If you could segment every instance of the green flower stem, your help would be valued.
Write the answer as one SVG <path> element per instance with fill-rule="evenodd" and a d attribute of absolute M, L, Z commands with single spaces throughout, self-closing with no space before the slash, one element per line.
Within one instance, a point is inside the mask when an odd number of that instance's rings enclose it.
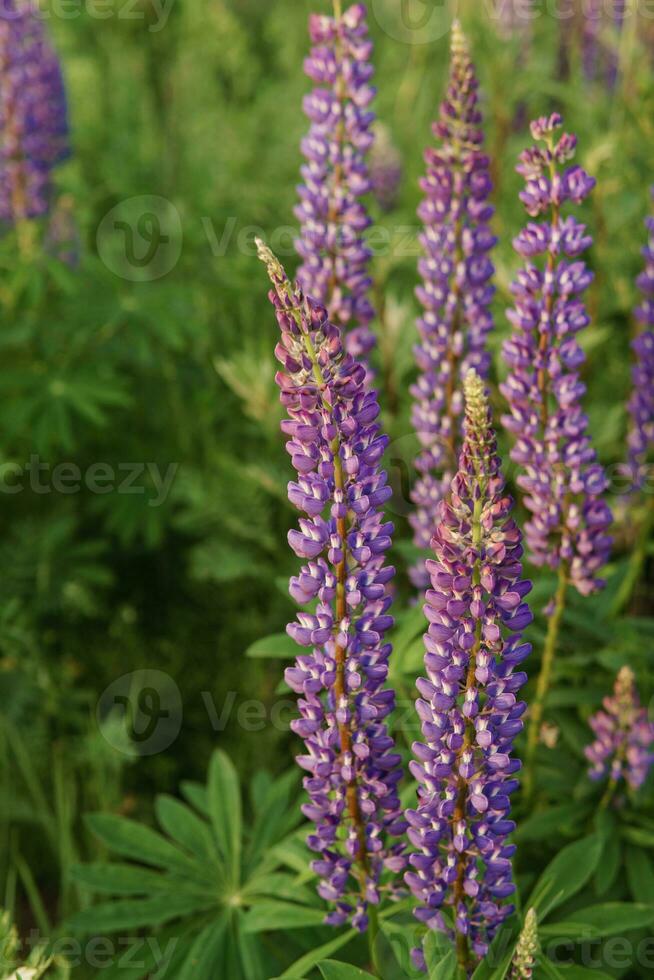
<path fill-rule="evenodd" d="M 544 710 L 545 703 L 550 686 L 559 632 L 566 601 L 568 581 L 567 565 L 562 563 L 559 570 L 558 585 L 554 600 L 554 607 L 549 619 L 540 673 L 538 678 L 535 698 L 531 706 L 526 755 L 526 769 L 524 785 L 525 798 L 528 802 L 532 798 L 535 786 L 535 757 Z"/>

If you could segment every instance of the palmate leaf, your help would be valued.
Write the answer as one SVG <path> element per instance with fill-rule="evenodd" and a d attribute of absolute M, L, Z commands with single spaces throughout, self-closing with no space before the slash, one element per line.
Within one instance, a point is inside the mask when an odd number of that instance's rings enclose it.
<path fill-rule="evenodd" d="M 275 659 L 288 660 L 292 659 L 297 655 L 298 649 L 297 645 L 294 640 L 285 633 L 271 635 L 258 640 L 247 648 L 245 655 L 250 658 L 259 659 Z"/>
<path fill-rule="evenodd" d="M 67 924 L 75 934 L 157 929 L 170 923 L 180 944 L 174 955 L 174 972 L 153 972 L 156 956 L 145 957 L 143 969 L 121 975 L 133 980 L 143 980 L 147 977 L 228 977 L 232 980 L 258 980 L 271 974 L 268 955 L 257 934 L 261 932 L 322 925 L 325 913 L 315 892 L 304 887 L 303 880 L 308 874 L 306 852 L 301 867 L 285 872 L 283 850 L 299 819 L 295 796 L 297 776 L 294 772 L 274 781 L 264 775 L 256 780 L 257 815 L 253 827 L 257 845 L 243 835 L 240 789 L 234 768 L 224 753 L 216 751 L 211 761 L 207 787 L 188 782 L 182 787 L 188 804 L 167 795 L 157 798 L 154 811 L 164 834 L 117 815 L 95 814 L 87 818 L 88 826 L 112 852 L 129 861 L 111 863 L 104 861 L 74 868 L 73 878 L 93 892 L 115 896 L 115 900 L 92 906 L 72 917 Z M 241 853 L 247 853 L 247 862 L 241 862 Z"/>
<path fill-rule="evenodd" d="M 455 950 L 452 941 L 442 932 L 430 930 L 425 938 L 423 946 L 429 980 L 455 980 L 457 973 L 457 962 Z"/>

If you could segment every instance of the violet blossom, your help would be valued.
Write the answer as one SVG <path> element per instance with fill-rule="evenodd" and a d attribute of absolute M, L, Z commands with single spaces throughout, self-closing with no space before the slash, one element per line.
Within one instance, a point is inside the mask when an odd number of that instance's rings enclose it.
<path fill-rule="evenodd" d="M 578 204 L 586 198 L 596 183 L 578 164 L 560 168 L 575 155 L 576 137 L 566 134 L 555 136 L 563 121 L 557 113 L 532 122 L 531 132 L 538 144 L 522 152 L 518 169 L 525 179 L 525 190 L 519 195 L 529 215 L 544 221 L 530 221 L 514 241 L 514 247 L 525 261 L 512 286 L 516 307 L 507 314 L 515 329 L 502 348 L 510 373 L 501 387 L 511 411 L 502 421 L 516 438 L 510 456 L 523 470 L 517 482 L 525 493 L 524 503 L 532 514 L 525 527 L 530 560 L 537 566 L 565 569 L 570 582 L 583 594 L 591 593 L 604 584 L 597 576 L 610 555 L 612 514 L 602 496 L 608 482 L 588 435 L 588 420 L 580 404 L 586 390 L 579 373 L 585 357 L 576 335 L 590 322 L 582 296 L 593 276 L 581 257 L 592 241 L 584 225 L 562 210 L 570 202 Z"/>
<path fill-rule="evenodd" d="M 515 849 L 507 839 L 515 827 L 509 816 L 511 793 L 519 786 L 516 777 L 521 762 L 512 756 L 514 738 L 522 729 L 525 704 L 516 698 L 527 677 L 519 667 L 531 651 L 520 633 L 533 619 L 525 598 L 532 584 L 522 578 L 522 535 L 511 514 L 513 502 L 506 492 L 483 381 L 471 370 L 465 380 L 465 433 L 457 472 L 449 494 L 441 503 L 432 542 L 435 558 L 426 562 L 432 588 L 427 591 L 425 611 L 430 626 L 425 636 L 425 677 L 416 681 L 421 697 L 416 703 L 424 741 L 413 745 L 415 760 L 409 765 L 420 786 L 418 808 L 407 812 L 409 840 L 415 849 L 405 877 L 419 904 L 415 915 L 432 929 L 448 931 L 442 908 L 451 905 L 460 964 L 469 967 L 469 943 L 476 957 L 482 957 L 499 926 L 513 910 L 505 901 L 514 891 L 511 858 Z"/>
<path fill-rule="evenodd" d="M 427 174 L 420 184 L 426 196 L 417 212 L 425 227 L 419 238 L 425 253 L 418 266 L 424 283 L 416 290 L 424 311 L 417 323 L 421 341 L 414 351 L 420 374 L 410 391 L 414 399 L 412 420 L 421 448 L 415 464 L 420 475 L 411 493 L 416 512 L 410 518 L 416 546 L 428 549 L 440 501 L 449 487 L 456 465 L 461 441 L 460 428 L 463 409 L 461 381 L 471 367 L 484 377 L 488 374 L 490 360 L 485 341 L 493 325 L 490 305 L 494 291 L 491 281 L 494 269 L 489 254 L 496 241 L 488 226 L 494 210 L 487 200 L 491 190 L 488 156 L 483 152 L 482 119 L 478 104 L 478 84 L 465 39 L 457 22 L 452 27 L 450 78 L 447 93 L 433 128 L 440 145 L 426 151 Z M 411 571 L 415 585 L 422 588 L 427 582 L 422 561 Z"/>
<path fill-rule="evenodd" d="M 615 682 L 613 695 L 604 698 L 603 708 L 590 718 L 589 724 L 597 739 L 585 749 L 585 756 L 591 764 L 588 777 L 594 781 L 609 777 L 613 786 L 624 779 L 632 790 L 637 790 L 644 782 L 654 759 L 654 725 L 649 721 L 647 709 L 640 705 L 633 672 L 627 665 L 620 669 Z"/>
<path fill-rule="evenodd" d="M 302 142 L 302 151 L 306 161 L 301 170 L 303 184 L 299 187 L 300 203 L 294 211 L 302 227 L 295 247 L 302 261 L 297 275 L 304 292 L 326 307 L 332 322 L 343 330 L 346 347 L 354 356 L 367 355 L 376 342 L 369 325 L 375 314 L 368 295 L 372 283 L 369 273 L 371 252 L 363 237 L 371 222 L 362 198 L 372 189 L 365 156 L 373 143 L 372 126 L 374 115 L 369 108 L 376 91 L 369 83 L 374 72 L 371 63 L 372 43 L 369 39 L 365 4 L 357 3 L 336 17 L 311 15 L 309 27 L 313 48 L 305 63 L 305 71 L 317 87 L 304 100 L 304 109 L 311 123 L 310 130 Z"/>
<path fill-rule="evenodd" d="M 47 214 L 52 196 L 51 177 L 53 168 L 69 154 L 66 98 L 60 64 L 56 55 L 46 36 L 42 20 L 29 2 L 20 3 L 15 0 L 5 0 L 0 15 L 0 130 L 2 137 L 0 152 L 0 219 L 11 224 Z"/>
<path fill-rule="evenodd" d="M 327 921 L 339 925 L 349 919 L 361 931 L 368 927 L 367 905 L 379 903 L 383 868 L 396 872 L 404 868 L 403 843 L 388 840 L 402 836 L 406 827 L 396 789 L 401 776 L 400 759 L 384 720 L 394 708 L 395 692 L 385 687 L 391 646 L 383 638 L 391 625 L 389 584 L 395 570 L 385 562 L 393 528 L 381 511 L 391 492 L 379 463 L 389 440 L 379 431 L 377 393 L 367 388 L 365 367 L 344 350 L 340 330 L 329 321 L 325 309 L 291 283 L 270 250 L 258 242 L 259 255 L 266 264 L 273 286 L 270 295 L 282 334 L 275 353 L 283 368 L 276 376 L 287 417 L 282 426 L 297 479 L 288 485 L 289 500 L 300 511 L 299 527 L 289 532 L 290 547 L 305 563 L 290 583 L 291 596 L 308 610 L 300 612 L 287 631 L 306 651 L 285 674 L 286 682 L 299 696 L 300 718 L 290 726 L 305 741 L 306 750 L 297 761 L 308 773 L 303 784 L 310 798 L 302 812 L 317 825 L 307 844 L 318 855 L 312 866 L 321 879 L 319 894 L 335 905 Z"/>
<path fill-rule="evenodd" d="M 632 483 L 635 488 L 642 488 L 647 476 L 647 469 L 654 445 L 654 218 L 650 216 L 645 222 L 648 233 L 648 243 L 643 249 L 645 268 L 636 281 L 642 295 L 642 300 L 635 311 L 635 318 L 645 327 L 633 341 L 634 363 L 632 371 L 633 390 L 628 405 L 630 424 L 628 439 L 628 460 Z"/>

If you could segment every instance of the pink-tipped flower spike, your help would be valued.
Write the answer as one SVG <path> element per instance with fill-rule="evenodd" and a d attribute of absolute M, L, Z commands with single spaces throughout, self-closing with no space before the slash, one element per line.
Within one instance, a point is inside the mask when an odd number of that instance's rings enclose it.
<path fill-rule="evenodd" d="M 603 708 L 590 718 L 589 724 L 597 739 L 584 750 L 590 765 L 589 776 L 592 781 L 608 778 L 611 791 L 624 780 L 633 791 L 640 789 L 654 760 L 654 726 L 649 720 L 647 710 L 640 705 L 633 671 L 625 665 L 619 672 L 615 682 L 613 695 L 604 699 Z"/>
<path fill-rule="evenodd" d="M 496 240 L 488 226 L 494 210 L 488 202 L 491 186 L 488 157 L 483 151 L 482 119 L 478 103 L 478 84 L 466 41 L 457 21 L 452 27 L 450 80 L 434 129 L 439 145 L 426 151 L 427 173 L 421 182 L 425 197 L 417 213 L 425 225 L 420 240 L 425 254 L 418 264 L 423 283 L 416 292 L 424 311 L 418 322 L 420 341 L 415 353 L 420 376 L 410 390 L 414 400 L 412 422 L 422 448 L 415 463 L 420 475 L 411 494 L 416 509 L 411 518 L 415 544 L 426 551 L 433 533 L 439 504 L 449 487 L 456 468 L 461 441 L 461 423 L 463 412 L 462 380 L 471 368 L 485 378 L 491 364 L 485 341 L 493 325 L 490 305 L 494 291 L 491 280 L 494 271 L 489 254 Z M 428 581 L 423 560 L 412 571 L 413 582 L 421 589 Z"/>
<path fill-rule="evenodd" d="M 633 390 L 628 405 L 630 424 L 628 439 L 628 461 L 633 487 L 641 490 L 648 476 L 648 470 L 654 460 L 654 217 L 649 216 L 645 222 L 648 233 L 648 243 L 643 249 L 645 267 L 636 282 L 643 297 L 635 312 L 635 316 L 643 328 L 632 344 L 634 355 L 634 365 L 632 371 Z"/>
<path fill-rule="evenodd" d="M 300 718 L 292 723 L 293 730 L 305 741 L 306 749 L 297 762 L 308 773 L 303 783 L 310 799 L 303 812 L 316 826 L 307 843 L 318 855 L 312 866 L 320 878 L 319 894 L 334 905 L 327 921 L 338 926 L 349 919 L 361 932 L 367 928 L 370 907 L 379 904 L 384 868 L 393 875 L 405 866 L 401 836 L 406 828 L 396 788 L 401 777 L 400 759 L 385 722 L 395 703 L 394 691 L 385 687 L 391 646 L 384 638 L 391 625 L 389 584 L 395 570 L 385 562 L 393 527 L 384 520 L 383 505 L 391 493 L 380 461 L 389 440 L 379 431 L 377 393 L 367 387 L 365 367 L 344 350 L 340 331 L 328 318 L 325 309 L 291 283 L 271 251 L 259 241 L 258 248 L 273 285 L 270 295 L 282 335 L 275 353 L 283 368 L 276 377 L 287 418 L 281 423 L 297 478 L 288 485 L 289 499 L 301 514 L 298 528 L 289 532 L 289 545 L 304 564 L 290 583 L 290 594 L 305 609 L 287 631 L 306 651 L 284 675 L 288 684 L 299 696 Z"/>
<path fill-rule="evenodd" d="M 511 858 L 515 849 L 508 839 L 515 826 L 510 817 L 510 794 L 517 788 L 520 763 L 513 755 L 513 740 L 522 729 L 525 704 L 517 696 L 527 677 L 520 667 L 531 650 L 520 634 L 533 618 L 525 599 L 532 585 L 522 578 L 522 535 L 511 514 L 513 502 L 506 493 L 483 381 L 471 370 L 465 380 L 465 434 L 457 471 L 449 495 L 442 501 L 432 542 L 435 558 L 427 562 L 432 588 L 426 592 L 425 612 L 430 625 L 425 636 L 425 665 L 427 676 L 416 681 L 421 697 L 416 703 L 424 741 L 414 744 L 411 770 L 419 784 L 419 808 L 407 812 L 409 840 L 415 849 L 405 878 L 418 902 L 416 916 L 434 930 L 448 931 L 442 911 L 448 905 L 452 910 L 459 965 L 468 974 L 473 960 L 484 956 L 496 931 L 514 907 L 504 901 L 514 892 Z"/>

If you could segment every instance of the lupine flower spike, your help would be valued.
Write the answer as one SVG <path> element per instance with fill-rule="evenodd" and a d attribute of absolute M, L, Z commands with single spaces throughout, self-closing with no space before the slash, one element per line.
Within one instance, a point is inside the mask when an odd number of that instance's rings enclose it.
<path fill-rule="evenodd" d="M 645 222 L 649 237 L 648 243 L 644 248 L 645 268 L 638 278 L 637 283 L 643 297 L 635 312 L 635 317 L 644 327 L 632 345 L 635 358 L 632 374 L 633 390 L 629 403 L 630 427 L 628 438 L 629 466 L 633 487 L 641 490 L 647 478 L 654 451 L 654 217 L 649 216 Z"/>
<path fill-rule="evenodd" d="M 5 0 L 0 14 L 0 131 L 2 136 L 0 148 L 0 220 L 13 225 L 48 213 L 51 201 L 51 174 L 54 167 L 69 154 L 66 99 L 59 61 L 45 34 L 42 20 L 29 2 L 20 3 L 15 0 Z"/>
<path fill-rule="evenodd" d="M 603 710 L 598 711 L 588 722 L 597 740 L 584 750 L 590 765 L 589 774 L 590 780 L 600 780 L 609 776 L 608 793 L 612 794 L 623 779 L 633 791 L 637 790 L 644 782 L 654 759 L 654 725 L 649 720 L 647 710 L 640 705 L 633 671 L 627 666 L 623 666 L 617 675 L 613 695 L 605 698 L 603 702 Z"/>
<path fill-rule="evenodd" d="M 303 105 L 311 123 L 309 133 L 301 145 L 306 162 L 302 168 L 303 185 L 299 188 L 300 202 L 294 213 L 301 223 L 300 236 L 295 246 L 302 261 L 297 278 L 304 291 L 326 307 L 331 321 L 342 330 L 347 350 L 355 356 L 366 356 L 374 346 L 375 338 L 369 326 L 375 314 L 368 296 L 371 284 L 368 268 L 371 255 L 363 236 L 371 222 L 362 198 L 372 189 L 365 156 L 373 143 L 372 126 L 374 115 L 369 108 L 376 91 L 370 83 L 373 72 L 371 63 L 372 43 L 369 39 L 365 4 L 357 3 L 341 14 L 339 1 L 335 4 L 336 16 L 311 15 L 309 27 L 313 48 L 305 63 L 305 71 L 316 86 Z"/>
<path fill-rule="evenodd" d="M 428 550 L 439 504 L 453 477 L 461 443 L 461 419 L 463 411 L 462 380 L 471 368 L 483 377 L 487 376 L 490 360 L 484 344 L 493 324 L 489 307 L 494 291 L 490 281 L 494 270 L 488 254 L 496 241 L 488 226 L 494 210 L 487 201 L 491 188 L 488 158 L 482 149 L 483 137 L 478 100 L 478 85 L 464 36 L 457 22 L 452 27 L 450 81 L 434 130 L 440 146 L 426 150 L 427 174 L 420 184 L 426 196 L 417 212 L 425 226 L 420 238 L 425 254 L 418 264 L 423 283 L 416 292 L 425 312 L 418 321 L 420 340 L 415 353 L 420 374 L 411 390 L 414 400 L 412 422 L 422 448 L 415 464 L 420 475 L 411 496 L 416 509 L 411 518 L 416 546 Z M 415 585 L 421 589 L 427 582 L 423 560 L 411 571 Z"/>
<path fill-rule="evenodd" d="M 536 957 L 539 947 L 537 916 L 534 908 L 530 908 L 527 913 L 514 955 L 512 963 L 511 980 L 532 980 Z"/>
<path fill-rule="evenodd" d="M 432 543 L 436 558 L 426 561 L 432 587 L 426 594 L 425 612 L 430 625 L 425 636 L 427 676 L 416 683 L 421 697 L 416 703 L 425 742 L 414 744 L 411 770 L 420 785 L 418 808 L 407 812 L 409 840 L 415 849 L 405 877 L 419 904 L 415 915 L 432 929 L 448 931 L 456 940 L 459 965 L 469 972 L 475 959 L 483 956 L 499 926 L 513 910 L 504 900 L 514 892 L 511 861 L 515 848 L 507 839 L 515 827 L 509 817 L 511 793 L 518 787 L 516 775 L 521 763 L 511 755 L 515 736 L 521 731 L 525 704 L 516 698 L 527 676 L 519 667 L 531 651 L 520 634 L 533 618 L 525 599 L 532 585 L 522 578 L 522 536 L 511 514 L 512 500 L 506 493 L 483 381 L 472 371 L 466 376 L 464 441 L 451 491 L 441 504 Z M 450 908 L 453 928 L 443 913 Z M 422 966 L 419 951 L 414 958 Z"/>
<path fill-rule="evenodd" d="M 291 727 L 307 744 L 297 763 L 308 772 L 304 784 L 310 800 L 303 813 L 317 825 L 307 844 L 318 855 L 312 867 L 320 877 L 319 894 L 334 905 L 327 921 L 338 926 L 349 918 L 362 932 L 368 926 L 368 906 L 379 903 L 383 868 L 396 872 L 404 868 L 403 844 L 396 840 L 405 830 L 396 787 L 401 776 L 400 760 L 384 721 L 394 706 L 394 692 L 385 687 L 391 646 L 383 638 L 392 623 L 388 585 L 395 571 L 384 559 L 391 542 L 392 525 L 385 522 L 381 507 L 391 493 L 379 464 L 388 440 L 379 432 L 377 394 L 365 386 L 365 368 L 344 350 L 340 330 L 329 321 L 325 309 L 289 282 L 283 269 L 267 247 L 258 242 L 259 256 L 266 263 L 273 286 L 270 294 L 282 335 L 275 353 L 283 368 L 276 377 L 287 418 L 282 424 L 297 480 L 289 484 L 289 499 L 300 512 L 299 528 L 289 532 L 289 542 L 295 554 L 306 562 L 290 583 L 291 596 L 302 606 L 318 602 L 313 611 L 300 612 L 287 631 L 306 651 L 285 674 L 288 685 L 299 694 L 300 717 Z"/>
<path fill-rule="evenodd" d="M 576 138 L 566 133 L 556 137 L 563 121 L 557 113 L 532 122 L 531 133 L 537 144 L 522 152 L 518 169 L 526 181 L 520 196 L 529 216 L 544 220 L 529 222 L 513 243 L 525 262 L 512 287 L 516 307 L 507 313 L 515 329 L 503 349 L 510 373 L 501 388 L 511 410 L 503 421 L 516 438 L 510 456 L 523 470 L 517 482 L 525 494 L 524 503 L 532 515 L 524 528 L 531 562 L 558 570 L 558 588 L 550 611 L 549 626 L 535 698 L 530 710 L 526 786 L 527 796 L 533 789 L 533 766 L 545 701 L 549 687 L 556 645 L 569 582 L 584 596 L 603 586 L 599 573 L 609 557 L 611 513 L 602 496 L 608 482 L 589 439 L 587 418 L 580 404 L 586 388 L 578 375 L 585 358 L 576 336 L 590 321 L 581 295 L 593 278 L 580 255 L 592 243 L 584 225 L 562 211 L 566 204 L 583 202 L 594 186 L 594 180 L 578 165 L 563 166 L 575 155 Z"/>

